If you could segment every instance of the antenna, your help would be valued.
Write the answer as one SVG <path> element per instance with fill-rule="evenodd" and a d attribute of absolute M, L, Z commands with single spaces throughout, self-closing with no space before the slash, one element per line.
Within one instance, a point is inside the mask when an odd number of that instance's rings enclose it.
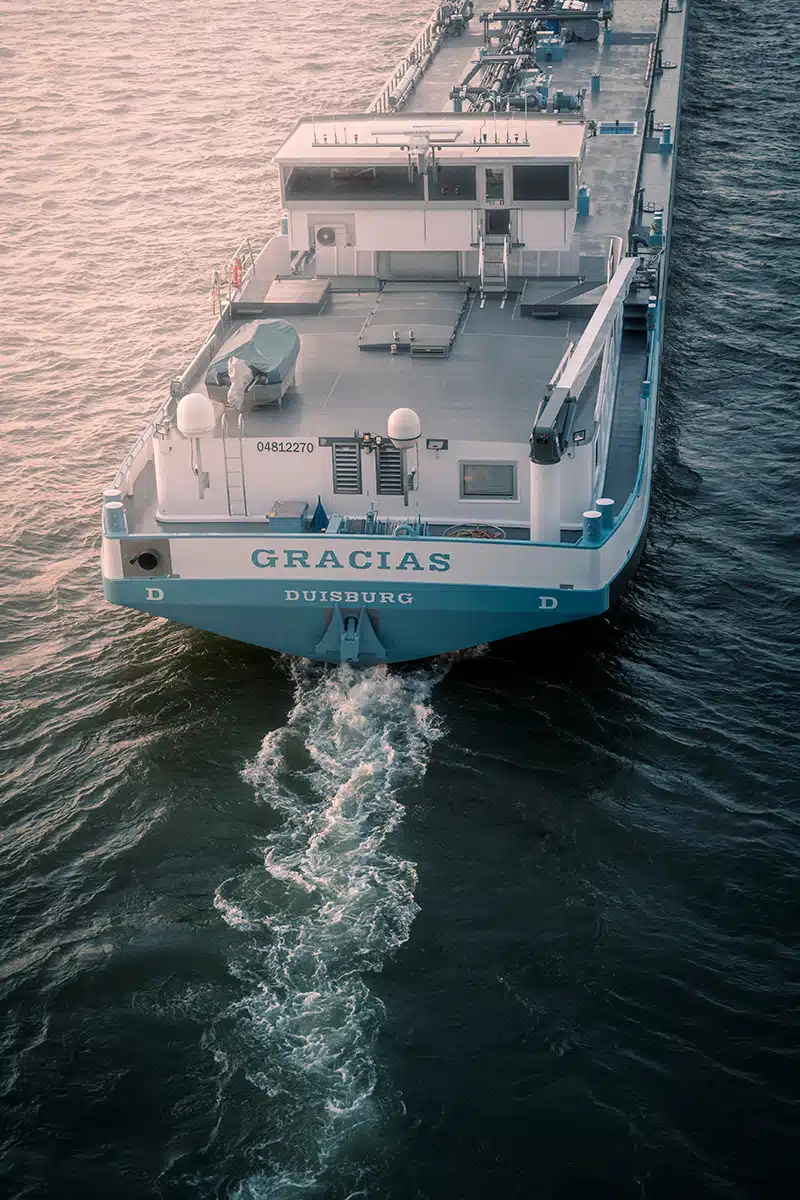
<path fill-rule="evenodd" d="M 333 120 L 334 143 L 338 145 L 338 141 L 339 142 L 335 116 L 334 115 Z"/>

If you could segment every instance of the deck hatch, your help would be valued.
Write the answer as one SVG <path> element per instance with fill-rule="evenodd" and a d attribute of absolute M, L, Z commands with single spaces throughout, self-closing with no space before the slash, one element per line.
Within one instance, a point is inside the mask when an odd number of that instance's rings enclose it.
<path fill-rule="evenodd" d="M 337 494 L 361 494 L 362 490 L 361 455 L 361 447 L 358 441 L 352 440 L 345 441 L 332 441 L 333 492 Z"/>
<path fill-rule="evenodd" d="M 601 121 L 598 125 L 597 130 L 598 134 L 617 134 L 634 135 L 638 133 L 638 121 L 629 122 L 621 121 Z"/>
<path fill-rule="evenodd" d="M 363 351 L 388 351 L 394 353 L 409 353 L 413 356 L 448 357 L 453 344 L 468 298 L 468 290 L 464 283 L 442 284 L 426 287 L 420 284 L 388 283 L 379 294 L 358 335 L 359 348 Z"/>
<path fill-rule="evenodd" d="M 382 495 L 404 495 L 403 467 L 403 456 L 402 451 L 392 444 L 385 442 L 376 447 L 375 455 L 377 494 Z"/>

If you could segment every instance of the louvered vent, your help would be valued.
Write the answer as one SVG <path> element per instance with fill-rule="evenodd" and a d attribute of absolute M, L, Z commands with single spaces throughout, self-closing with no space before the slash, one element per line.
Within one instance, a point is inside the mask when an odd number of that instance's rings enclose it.
<path fill-rule="evenodd" d="M 334 493 L 355 494 L 361 494 L 362 490 L 361 471 L 361 448 L 359 442 L 334 442 L 332 448 L 333 476 L 333 487 Z"/>
<path fill-rule="evenodd" d="M 382 495 L 404 495 L 403 478 L 403 456 L 402 451 L 392 444 L 385 442 L 376 448 L 376 462 L 377 494 Z"/>

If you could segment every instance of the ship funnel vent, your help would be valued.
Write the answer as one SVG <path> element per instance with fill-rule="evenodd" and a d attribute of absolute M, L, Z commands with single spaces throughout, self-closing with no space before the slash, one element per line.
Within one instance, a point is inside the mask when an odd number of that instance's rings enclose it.
<path fill-rule="evenodd" d="M 357 441 L 333 442 L 332 449 L 333 473 L 333 488 L 335 494 L 361 494 L 362 490 L 361 465 L 361 446 Z"/>
<path fill-rule="evenodd" d="M 377 491 L 379 495 L 404 495 L 404 483 L 403 474 L 404 468 L 402 451 L 390 443 L 384 442 L 376 448 L 376 463 Z"/>

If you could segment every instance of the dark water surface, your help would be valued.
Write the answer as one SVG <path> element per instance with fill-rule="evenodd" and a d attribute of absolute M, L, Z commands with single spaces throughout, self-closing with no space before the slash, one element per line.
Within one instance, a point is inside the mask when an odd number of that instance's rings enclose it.
<path fill-rule="evenodd" d="M 798 1116 L 798 523 L 800 344 L 796 35 L 779 0 L 693 0 L 658 455 L 649 548 L 634 588 L 611 619 L 496 646 L 482 656 L 394 672 L 320 670 L 104 605 L 98 577 L 99 497 L 124 451 L 212 318 L 206 294 L 211 271 L 247 233 L 261 240 L 277 223 L 277 193 L 268 158 L 301 110 L 365 105 L 429 5 L 298 4 L 256 3 L 12 3 L 3 25 L 0 149 L 3 277 L 2 716 L 0 1195 L 21 1198 L 427 1200 L 497 1198 L 779 1197 L 795 1193 Z"/>

